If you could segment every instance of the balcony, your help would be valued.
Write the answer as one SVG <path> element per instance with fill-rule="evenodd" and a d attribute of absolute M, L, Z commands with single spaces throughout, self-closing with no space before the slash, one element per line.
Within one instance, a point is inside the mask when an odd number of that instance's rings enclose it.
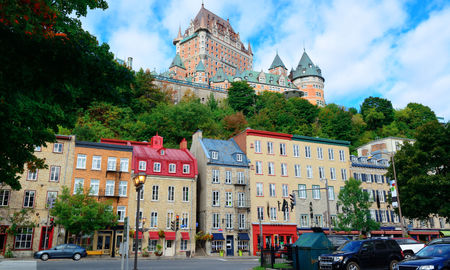
<path fill-rule="evenodd" d="M 235 225 L 238 225 L 236 226 L 238 231 L 249 231 L 250 229 L 250 223 L 248 222 L 244 222 L 240 224 L 239 223 Z"/>
<path fill-rule="evenodd" d="M 246 180 L 244 179 L 236 179 L 236 181 L 234 183 L 235 186 L 246 186 L 247 184 Z"/>
<path fill-rule="evenodd" d="M 250 209 L 250 200 L 239 200 L 235 201 L 235 207 L 239 209 Z"/>
<path fill-rule="evenodd" d="M 98 193 L 98 197 L 115 198 L 119 199 L 126 196 L 120 196 L 119 193 L 119 189 L 117 188 L 111 193 L 107 193 L 107 190 L 104 188 L 100 188 Z"/>

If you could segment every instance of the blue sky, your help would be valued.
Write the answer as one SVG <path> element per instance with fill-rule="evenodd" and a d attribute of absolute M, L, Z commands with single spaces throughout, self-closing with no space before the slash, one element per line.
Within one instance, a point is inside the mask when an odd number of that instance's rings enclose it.
<path fill-rule="evenodd" d="M 403 108 L 410 102 L 417 102 L 428 106 L 448 122 L 450 115 L 450 1 L 402 0 L 296 0 L 292 1 L 262 0 L 232 0 L 222 1 L 204 0 L 204 7 L 225 19 L 229 18 L 234 30 L 239 33 L 244 44 L 251 43 L 254 55 L 254 70 L 268 70 L 277 50 L 288 69 L 297 65 L 304 47 L 315 64 L 319 65 L 325 78 L 325 102 L 358 108 L 367 96 L 379 96 L 391 100 L 395 108 Z M 201 7 L 202 0 L 168 0 L 164 1 L 148 0 L 110 0 L 107 11 L 95 10 L 89 12 L 87 17 L 82 19 L 83 27 L 98 38 L 100 42 L 107 42 L 117 58 L 133 57 L 133 69 L 144 68 L 161 72 L 166 70 L 175 54 L 175 48 L 172 43 L 180 25 L 184 32 Z"/>

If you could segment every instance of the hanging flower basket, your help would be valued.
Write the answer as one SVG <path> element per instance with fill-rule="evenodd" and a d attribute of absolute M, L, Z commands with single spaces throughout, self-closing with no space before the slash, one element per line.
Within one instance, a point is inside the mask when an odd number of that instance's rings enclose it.
<path fill-rule="evenodd" d="M 163 230 L 159 230 L 158 233 L 159 237 L 161 238 L 165 238 L 165 232 Z"/>

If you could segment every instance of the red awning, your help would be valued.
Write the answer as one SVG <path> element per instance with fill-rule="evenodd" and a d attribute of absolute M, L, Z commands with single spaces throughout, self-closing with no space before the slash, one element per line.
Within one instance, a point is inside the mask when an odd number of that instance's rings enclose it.
<path fill-rule="evenodd" d="M 142 239 L 143 238 L 143 234 L 140 230 L 138 233 L 138 239 Z M 133 238 L 135 238 L 136 234 L 134 232 Z"/>
<path fill-rule="evenodd" d="M 158 232 L 150 231 L 149 234 L 149 240 L 158 240 L 159 238 Z"/>
<path fill-rule="evenodd" d="M 409 231 L 409 234 L 424 235 L 439 235 L 439 232 L 437 231 Z"/>
<path fill-rule="evenodd" d="M 175 240 L 176 236 L 176 233 L 174 232 L 167 232 L 166 230 L 165 235 L 165 239 L 168 240 Z"/>
<path fill-rule="evenodd" d="M 181 232 L 181 239 L 184 240 L 190 240 L 189 232 Z"/>
<path fill-rule="evenodd" d="M 385 234 L 402 234 L 402 231 L 394 230 L 390 230 L 388 231 L 384 231 Z"/>
<path fill-rule="evenodd" d="M 378 231 L 371 231 L 371 234 L 384 234 L 384 231 L 380 231 L 382 230 Z"/>

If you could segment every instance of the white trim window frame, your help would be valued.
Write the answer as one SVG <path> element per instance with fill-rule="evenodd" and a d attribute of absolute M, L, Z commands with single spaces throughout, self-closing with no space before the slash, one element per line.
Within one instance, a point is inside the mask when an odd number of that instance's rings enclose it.
<path fill-rule="evenodd" d="M 92 164 L 91 169 L 94 170 L 101 170 L 101 161 L 102 157 L 100 156 L 93 156 L 92 159 Z"/>

